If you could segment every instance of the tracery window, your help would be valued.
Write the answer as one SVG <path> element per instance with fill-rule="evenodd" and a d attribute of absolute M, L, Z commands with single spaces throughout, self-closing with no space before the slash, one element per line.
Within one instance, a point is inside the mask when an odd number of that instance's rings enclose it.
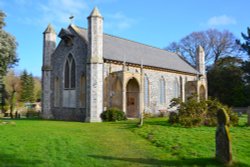
<path fill-rule="evenodd" d="M 181 88 L 180 90 L 180 84 L 178 83 L 178 79 L 176 78 L 174 82 L 174 86 L 173 84 L 174 88 L 174 96 L 175 98 L 179 98 L 180 96 L 180 92 Z"/>
<path fill-rule="evenodd" d="M 80 81 L 80 107 L 85 107 L 85 103 L 86 97 L 85 98 L 86 94 L 86 79 L 84 75 L 82 75 Z"/>
<path fill-rule="evenodd" d="M 166 99 L 165 86 L 165 82 L 164 78 L 161 78 L 159 82 L 160 96 L 160 104 L 164 104 L 166 100 L 164 99 Z"/>
<path fill-rule="evenodd" d="M 148 106 L 149 102 L 149 81 L 147 76 L 145 74 L 144 79 L 144 105 L 147 106 Z"/>
<path fill-rule="evenodd" d="M 64 74 L 64 88 L 67 89 L 75 89 L 76 71 L 75 62 L 73 56 L 70 54 L 67 58 L 65 65 Z"/>
<path fill-rule="evenodd" d="M 57 76 L 54 81 L 54 106 L 57 107 L 59 106 L 59 94 L 60 94 L 59 90 L 60 86 L 59 83 L 59 79 Z"/>

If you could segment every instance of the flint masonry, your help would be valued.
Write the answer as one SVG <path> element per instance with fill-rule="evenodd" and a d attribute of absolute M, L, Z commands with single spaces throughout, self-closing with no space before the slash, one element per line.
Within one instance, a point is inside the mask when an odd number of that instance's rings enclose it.
<path fill-rule="evenodd" d="M 197 47 L 197 67 L 195 68 L 186 62 L 180 55 L 154 47 L 123 38 L 103 33 L 103 18 L 98 9 L 95 7 L 88 18 L 88 28 L 86 29 L 71 24 L 66 28 L 62 28 L 58 35 L 60 42 L 56 44 L 57 34 L 50 23 L 44 32 L 43 45 L 42 87 L 42 114 L 45 119 L 51 119 L 68 120 L 92 122 L 101 122 L 100 113 L 111 107 L 116 107 L 124 111 L 129 118 L 139 117 L 142 112 L 146 112 L 156 115 L 161 111 L 167 111 L 170 103 L 171 99 L 179 97 L 184 101 L 193 94 L 197 94 L 200 99 L 207 98 L 207 83 L 205 70 L 204 51 L 202 47 Z"/>

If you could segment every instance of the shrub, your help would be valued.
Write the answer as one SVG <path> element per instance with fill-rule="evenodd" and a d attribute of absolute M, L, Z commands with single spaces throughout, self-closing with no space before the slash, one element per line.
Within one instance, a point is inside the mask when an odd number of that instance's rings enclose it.
<path fill-rule="evenodd" d="M 151 118 L 155 116 L 150 112 L 143 112 L 143 117 L 144 119 L 149 118 Z"/>
<path fill-rule="evenodd" d="M 166 116 L 168 111 L 165 109 L 161 109 L 163 110 L 159 110 L 159 115 L 157 116 L 161 117 L 165 117 Z"/>
<path fill-rule="evenodd" d="M 126 116 L 124 112 L 117 108 L 112 108 L 108 109 L 109 110 L 103 112 L 102 114 L 101 112 L 101 119 L 104 121 L 117 121 L 126 120 Z"/>
<path fill-rule="evenodd" d="M 174 124 L 179 122 L 179 117 L 177 112 L 170 112 L 169 115 L 169 120 L 170 124 Z"/>
<path fill-rule="evenodd" d="M 232 111 L 231 108 L 228 109 L 231 109 L 227 111 L 228 114 L 230 119 L 230 124 L 234 126 L 237 126 L 239 121 L 239 119 L 238 114 Z"/>
<path fill-rule="evenodd" d="M 217 113 L 218 109 L 223 108 L 225 109 L 228 114 L 230 118 L 230 124 L 233 125 L 237 125 L 238 123 L 238 116 L 236 113 L 232 112 L 231 108 L 228 107 L 222 104 L 217 100 L 216 99 L 212 100 L 211 99 L 207 100 L 202 100 L 199 102 L 197 101 L 197 97 L 194 96 L 189 98 L 186 102 L 181 102 L 181 100 L 179 99 L 172 99 L 170 107 L 177 107 L 178 113 L 179 114 L 174 114 L 169 116 L 169 121 L 171 124 L 178 123 L 186 127 L 198 126 L 202 125 L 211 126 L 216 126 L 217 124 Z"/>
<path fill-rule="evenodd" d="M 216 126 L 217 124 L 217 113 L 218 109 L 222 108 L 223 106 L 219 101 L 215 99 L 216 100 L 210 100 L 210 99 L 206 101 L 207 105 L 207 109 L 208 108 L 206 113 L 205 122 L 204 120 L 204 125 L 209 126 Z"/>
<path fill-rule="evenodd" d="M 38 112 L 34 109 L 28 109 L 27 114 L 26 112 L 26 117 L 29 118 L 39 117 L 40 112 Z"/>
<path fill-rule="evenodd" d="M 230 124 L 234 126 L 239 124 L 238 123 L 239 119 L 238 120 L 238 115 L 232 111 L 232 109 L 225 105 L 224 105 L 221 103 L 216 99 L 210 99 L 206 100 L 207 107 L 207 111 L 205 120 L 204 124 L 208 126 L 216 126 L 217 124 L 217 112 L 220 108 L 224 108 L 227 113 L 229 116 L 230 120 Z"/>
<path fill-rule="evenodd" d="M 171 101 L 171 107 L 177 107 L 178 114 L 173 115 L 169 118 L 169 122 L 173 124 L 174 123 L 179 123 L 182 125 L 187 127 L 198 126 L 202 124 L 204 119 L 203 118 L 206 108 L 206 104 L 203 102 L 198 103 L 195 96 L 191 96 L 185 103 L 180 101 L 182 100 L 180 98 L 176 99 L 176 98 Z"/>

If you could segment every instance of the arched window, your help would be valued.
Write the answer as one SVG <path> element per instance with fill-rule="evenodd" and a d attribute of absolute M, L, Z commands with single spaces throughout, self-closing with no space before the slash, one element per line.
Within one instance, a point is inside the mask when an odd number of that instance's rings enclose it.
<path fill-rule="evenodd" d="M 54 81 L 54 107 L 58 107 L 59 105 L 59 93 L 60 95 L 59 88 L 60 88 L 59 81 L 58 77 L 56 77 Z"/>
<path fill-rule="evenodd" d="M 144 105 L 147 106 L 148 106 L 149 102 L 149 81 L 147 76 L 145 74 L 144 79 Z"/>
<path fill-rule="evenodd" d="M 164 104 L 166 100 L 165 99 L 166 94 L 165 93 L 165 82 L 164 78 L 161 78 L 159 82 L 160 97 L 160 104 Z"/>
<path fill-rule="evenodd" d="M 75 64 L 75 62 L 72 55 L 70 54 L 67 58 L 65 65 L 64 76 L 64 88 L 67 89 L 74 89 L 75 87 L 75 77 L 76 79 L 75 73 L 76 69 Z"/>
<path fill-rule="evenodd" d="M 85 106 L 86 96 L 85 98 L 86 94 L 86 79 L 84 75 L 82 75 L 80 81 L 80 107 L 84 108 Z"/>
<path fill-rule="evenodd" d="M 176 78 L 174 82 L 174 86 L 173 84 L 174 88 L 174 98 L 179 98 L 180 96 L 180 84 L 178 83 L 178 79 Z"/>

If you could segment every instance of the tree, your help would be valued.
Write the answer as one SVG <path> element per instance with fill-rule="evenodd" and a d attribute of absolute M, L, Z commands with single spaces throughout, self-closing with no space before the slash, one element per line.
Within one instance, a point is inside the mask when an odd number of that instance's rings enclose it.
<path fill-rule="evenodd" d="M 195 66 L 196 64 L 196 48 L 200 45 L 204 48 L 205 54 L 205 60 L 207 65 L 210 65 L 215 63 L 221 58 L 229 55 L 230 56 L 239 56 L 241 53 L 239 47 L 235 42 L 235 36 L 230 32 L 226 30 L 224 31 L 219 31 L 215 29 L 209 29 L 209 30 L 197 32 L 193 32 L 180 40 L 179 42 L 172 42 L 166 49 L 180 54 L 190 63 Z"/>
<path fill-rule="evenodd" d="M 3 29 L 5 25 L 4 19 L 6 16 L 1 10 L 0 13 L 0 61 L 0 78 L 6 74 L 8 68 L 13 66 L 14 65 L 18 62 L 18 59 L 16 54 L 16 50 L 17 44 L 14 37 L 5 31 Z"/>
<path fill-rule="evenodd" d="M 249 56 L 249 60 L 244 62 L 242 66 L 242 68 L 244 72 L 243 78 L 244 78 L 245 85 L 245 89 L 244 91 L 246 95 L 247 100 L 247 104 L 250 105 L 250 60 L 249 62 L 250 58 L 250 29 L 248 26 L 247 30 L 247 34 L 241 33 L 242 36 L 245 41 L 246 42 L 242 43 L 241 42 L 240 40 L 236 40 L 236 43 L 240 45 L 238 46 L 241 46 L 242 50 L 245 50 L 243 51 L 247 52 L 248 56 Z"/>
<path fill-rule="evenodd" d="M 20 101 L 23 102 L 34 102 L 35 98 L 34 97 L 34 80 L 32 74 L 27 74 L 29 73 L 25 70 L 24 70 L 20 77 L 21 83 L 21 84 Z"/>
<path fill-rule="evenodd" d="M 18 99 L 17 98 L 20 91 L 20 81 L 19 77 L 15 75 L 14 71 L 9 71 L 4 79 L 4 82 L 6 86 L 5 88 L 7 96 L 8 103 L 10 107 L 10 114 L 12 118 L 13 115 L 13 111 L 15 107 L 16 103 Z"/>
<path fill-rule="evenodd" d="M 242 36 L 245 41 L 245 43 L 241 43 L 240 40 L 236 40 L 236 43 L 240 45 L 244 51 L 246 51 L 249 56 L 250 56 L 250 29 L 248 26 L 247 31 L 247 35 L 243 33 L 241 33 Z"/>
<path fill-rule="evenodd" d="M 33 78 L 34 80 L 34 89 L 35 101 L 40 101 L 41 99 L 41 79 L 39 77 L 35 77 Z"/>
<path fill-rule="evenodd" d="M 223 103 L 228 105 L 231 106 L 237 106 L 237 107 L 241 106 L 246 106 L 247 104 L 246 94 L 244 93 L 245 87 L 244 81 L 242 75 L 243 77 L 244 72 L 241 67 L 243 63 L 241 59 L 233 57 L 223 57 L 225 58 L 220 58 L 216 63 L 208 68 L 207 77 L 208 75 L 208 92 L 209 96 L 215 97 Z"/>
<path fill-rule="evenodd" d="M 17 44 L 14 37 L 12 36 L 8 33 L 3 30 L 3 28 L 6 24 L 5 25 L 4 18 L 6 17 L 5 13 L 0 10 L 0 61 L 0 96 L 1 100 L 0 98 L 1 109 L 3 112 L 4 100 L 4 89 L 3 80 L 2 80 L 4 75 L 7 73 L 7 68 L 10 67 L 18 62 L 18 59 L 16 55 L 16 50 Z"/>

